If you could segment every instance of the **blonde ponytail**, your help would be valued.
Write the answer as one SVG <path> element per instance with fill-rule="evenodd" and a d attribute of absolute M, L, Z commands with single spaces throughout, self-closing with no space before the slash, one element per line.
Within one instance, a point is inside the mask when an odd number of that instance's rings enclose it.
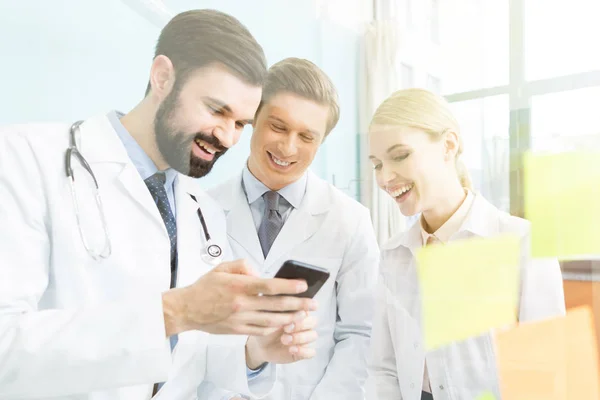
<path fill-rule="evenodd" d="M 459 159 L 457 159 L 456 163 L 456 167 L 457 173 L 460 183 L 462 187 L 472 191 L 473 189 L 472 182 L 469 171 L 463 161 Z"/>

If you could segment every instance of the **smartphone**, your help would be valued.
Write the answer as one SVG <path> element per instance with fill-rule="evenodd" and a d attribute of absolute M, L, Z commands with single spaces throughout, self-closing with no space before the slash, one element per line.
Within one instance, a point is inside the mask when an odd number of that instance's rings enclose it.
<path fill-rule="evenodd" d="M 285 261 L 275 276 L 275 278 L 288 279 L 297 279 L 306 281 L 308 288 L 306 292 L 294 295 L 295 297 L 313 298 L 330 277 L 330 272 L 323 268 L 298 261 L 293 260 Z"/>

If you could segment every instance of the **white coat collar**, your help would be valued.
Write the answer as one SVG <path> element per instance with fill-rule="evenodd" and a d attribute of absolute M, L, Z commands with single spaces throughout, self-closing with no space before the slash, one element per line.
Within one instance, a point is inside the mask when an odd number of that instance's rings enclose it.
<path fill-rule="evenodd" d="M 103 177 L 115 174 L 122 190 L 130 195 L 145 210 L 158 226 L 162 227 L 164 224 L 157 210 L 156 205 L 145 184 L 127 153 L 126 149 L 106 115 L 100 115 L 88 119 L 83 122 L 77 135 L 78 149 L 92 167 L 96 175 L 101 181 Z M 195 178 L 178 173 L 175 182 L 176 194 L 184 192 L 200 198 L 204 195 Z M 113 168 L 110 164 L 119 164 L 123 167 Z M 109 182 L 100 182 L 105 185 Z"/>
<path fill-rule="evenodd" d="M 501 233 L 501 219 L 503 212 L 499 210 L 485 199 L 480 193 L 475 193 L 473 204 L 465 220 L 457 232 L 450 239 L 462 239 L 470 237 L 491 237 Z M 408 231 L 397 234 L 381 247 L 385 250 L 391 250 L 402 246 L 408 249 L 414 254 L 416 250 L 422 246 L 422 240 L 420 224 L 416 221 Z"/>
<path fill-rule="evenodd" d="M 263 255 L 248 201 L 243 189 L 241 173 L 226 183 L 210 191 L 225 212 L 227 219 L 227 229 L 229 237 L 240 244 L 255 260 L 258 265 L 269 264 L 279 259 L 291 249 L 307 239 L 315 233 L 323 220 L 322 216 L 328 212 L 332 205 L 332 196 L 331 189 L 327 183 L 309 170 L 307 177 L 307 185 L 305 195 L 299 207 L 293 211 L 280 232 L 271 249 L 266 260 Z"/>
<path fill-rule="evenodd" d="M 306 211 L 312 215 L 317 215 L 328 211 L 332 203 L 330 189 L 325 181 L 316 176 L 310 169 L 307 174 L 306 192 L 301 204 L 298 208 Z M 246 196 L 243 189 L 242 180 L 242 173 L 239 173 L 238 175 L 223 185 L 223 188 L 230 188 L 230 191 L 226 191 L 223 196 L 219 195 L 219 202 L 224 211 L 228 212 L 237 206 L 248 203 Z"/>
<path fill-rule="evenodd" d="M 84 121 L 80 127 L 78 136 L 78 149 L 90 164 L 99 163 L 108 163 L 112 162 L 125 164 L 126 163 L 132 163 L 124 146 L 106 115 L 98 115 L 90 118 Z"/>

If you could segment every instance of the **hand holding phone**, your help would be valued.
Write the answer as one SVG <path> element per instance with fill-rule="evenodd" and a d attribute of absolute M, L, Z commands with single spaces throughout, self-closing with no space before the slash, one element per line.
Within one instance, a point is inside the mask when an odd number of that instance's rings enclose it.
<path fill-rule="evenodd" d="M 254 369 L 266 362 L 271 362 L 279 364 L 284 364 L 312 358 L 316 354 L 316 350 L 310 345 L 318 339 L 316 329 L 317 319 L 307 314 L 306 318 L 284 326 L 271 335 L 263 336 L 250 336 L 246 345 L 246 361 L 249 368 Z M 304 280 L 307 284 L 307 291 L 294 295 L 286 295 L 304 298 L 313 298 L 329 278 L 330 274 L 327 270 L 313 265 L 293 260 L 287 260 L 281 267 L 274 278 L 283 279 Z M 276 311 L 277 315 L 286 311 Z"/>

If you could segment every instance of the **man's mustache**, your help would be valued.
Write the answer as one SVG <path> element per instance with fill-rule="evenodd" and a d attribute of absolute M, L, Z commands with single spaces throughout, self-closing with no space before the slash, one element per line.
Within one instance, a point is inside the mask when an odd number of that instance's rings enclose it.
<path fill-rule="evenodd" d="M 228 149 L 227 147 L 223 146 L 219 139 L 214 136 L 205 134 L 205 133 L 200 132 L 195 135 L 194 140 L 195 141 L 199 139 L 213 146 L 218 152 L 223 153 L 227 151 Z"/>

